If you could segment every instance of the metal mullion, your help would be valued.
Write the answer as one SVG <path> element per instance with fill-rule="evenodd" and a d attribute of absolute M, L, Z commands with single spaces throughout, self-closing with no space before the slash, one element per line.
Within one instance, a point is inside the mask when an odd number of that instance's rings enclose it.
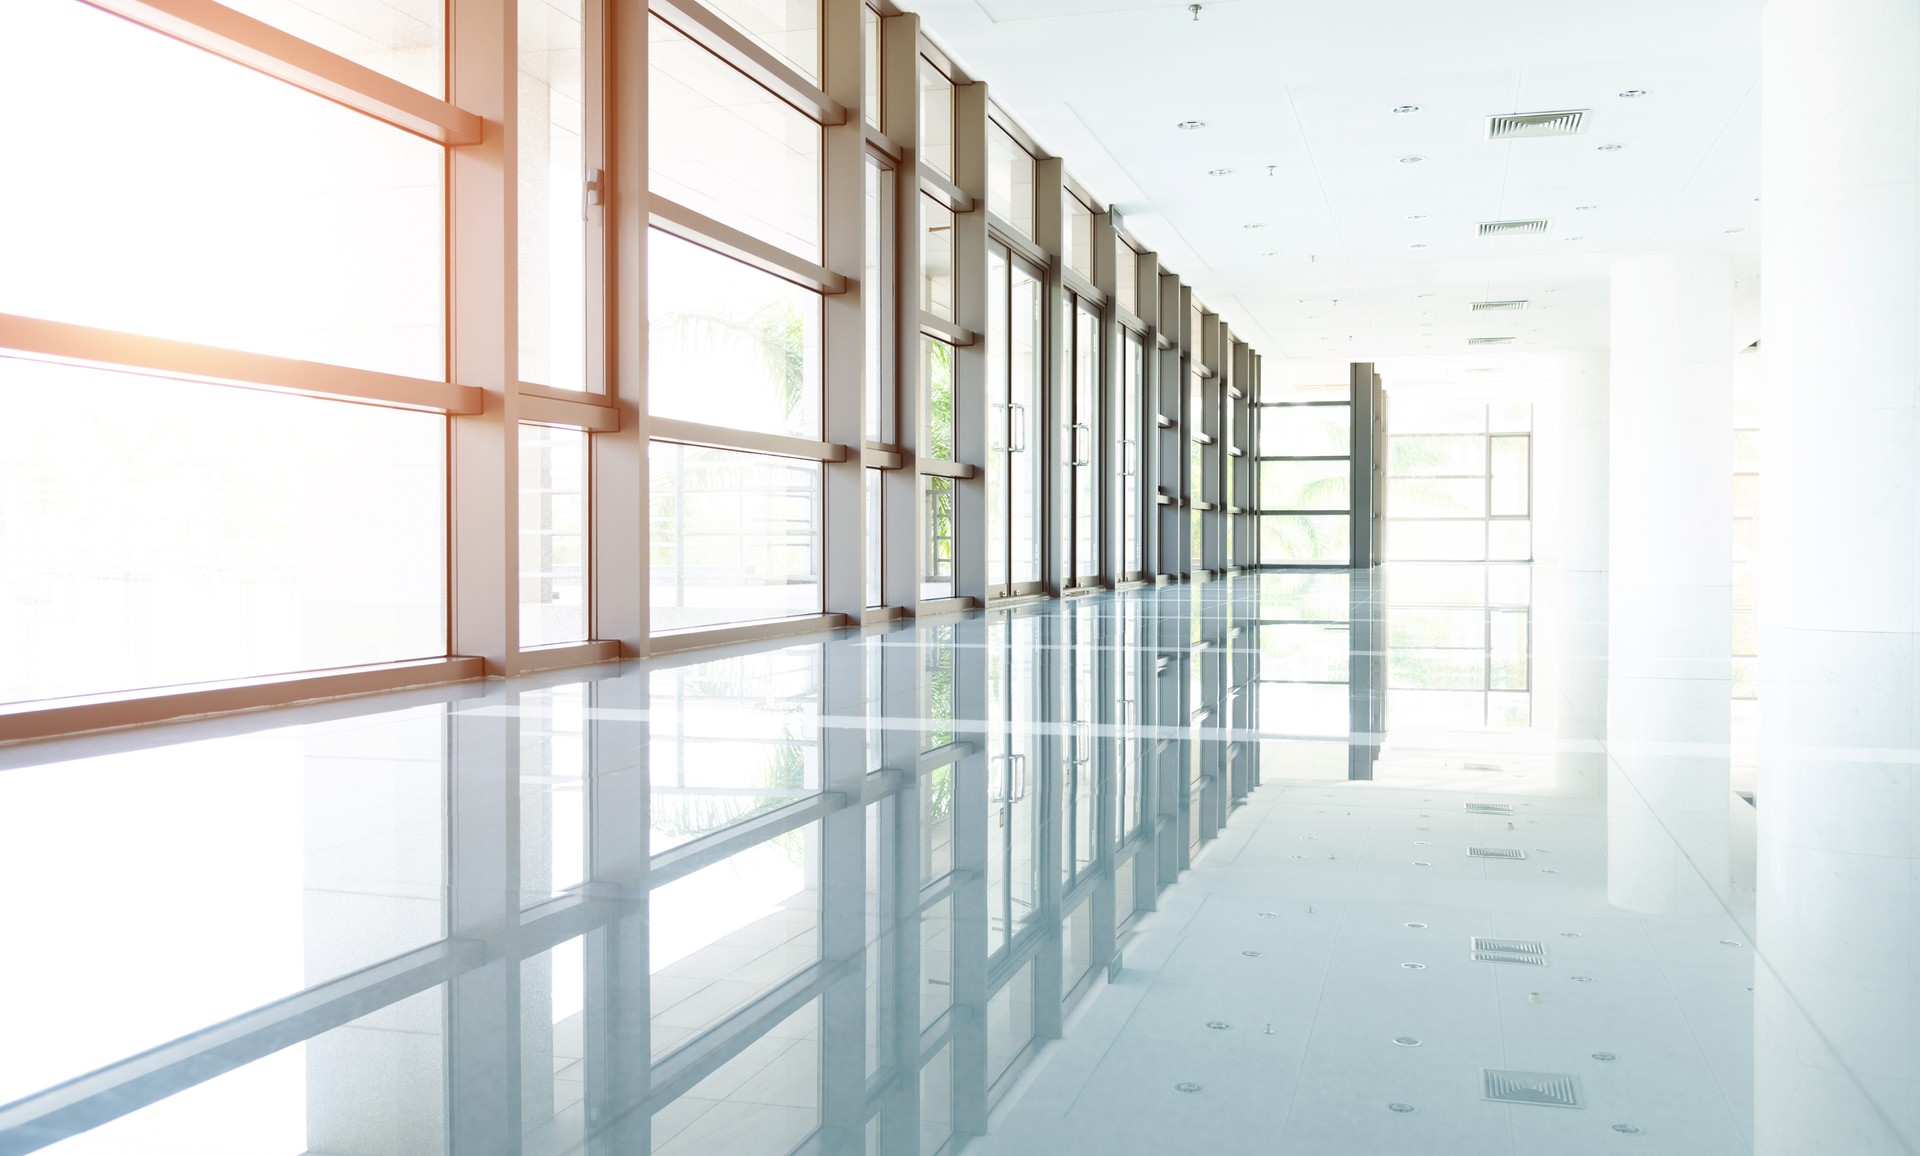
<path fill-rule="evenodd" d="M 328 400 L 448 414 L 477 415 L 483 411 L 485 390 L 480 387 L 133 334 L 113 330 L 11 314 L 0 314 L 0 356 L 102 368 L 153 377 L 308 396 Z"/>
<path fill-rule="evenodd" d="M 830 463 L 844 462 L 858 456 L 843 444 L 712 425 L 684 420 L 654 417 L 649 420 L 649 436 L 653 440 L 686 445 Z"/>
<path fill-rule="evenodd" d="M 702 48 L 822 127 L 845 125 L 850 120 L 847 107 L 717 13 L 695 0 L 649 0 L 648 9 Z"/>
<path fill-rule="evenodd" d="M 827 295 L 847 292 L 849 278 L 838 272 L 657 194 L 649 194 L 650 223 L 653 227 L 814 292 Z"/>
<path fill-rule="evenodd" d="M 437 98 L 268 23 L 210 0 L 81 0 L 91 6 L 273 78 L 440 145 L 473 145 L 482 140 L 483 117 L 450 101 Z"/>

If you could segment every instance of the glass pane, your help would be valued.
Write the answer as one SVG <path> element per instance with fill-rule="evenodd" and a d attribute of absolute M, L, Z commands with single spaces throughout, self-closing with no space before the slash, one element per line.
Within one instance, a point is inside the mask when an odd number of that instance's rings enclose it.
<path fill-rule="evenodd" d="M 1033 1037 L 1033 965 L 1029 961 L 997 992 L 991 996 L 987 1010 L 987 1082 L 990 1088 L 1017 1059 Z"/>
<path fill-rule="evenodd" d="M 1524 401 L 1496 401 L 1489 404 L 1488 428 L 1490 432 L 1527 432 L 1532 430 L 1532 404 Z"/>
<path fill-rule="evenodd" d="M 1489 684 L 1492 689 L 1522 691 L 1529 689 L 1530 617 L 1526 610 L 1492 610 L 1489 614 Z"/>
<path fill-rule="evenodd" d="M 1259 463 L 1260 508 L 1277 510 L 1317 510 L 1344 511 L 1350 508 L 1350 464 L 1344 461 L 1264 461 Z"/>
<path fill-rule="evenodd" d="M 1258 389 L 1259 400 L 1264 403 L 1341 402 L 1350 401 L 1352 392 L 1351 382 L 1346 381 L 1332 382 L 1320 384 L 1302 384 L 1263 381 Z M 1397 421 L 1397 409 L 1394 416 Z"/>
<path fill-rule="evenodd" d="M 1097 314 L 1076 298 L 1077 329 L 1074 358 L 1074 409 L 1077 428 L 1068 432 L 1079 435 L 1073 452 L 1074 551 L 1074 576 L 1081 579 L 1096 579 L 1101 568 L 1097 551 L 1098 517 L 1096 486 L 1101 459 L 1100 449 L 1103 427 L 1098 414 L 1098 394 L 1100 389 L 1099 322 Z"/>
<path fill-rule="evenodd" d="M 522 0 L 519 6 L 518 174 L 519 380 L 570 389 L 586 390 L 586 238 L 583 208 L 585 101 L 583 62 L 584 35 L 578 0 Z"/>
<path fill-rule="evenodd" d="M 919 61 L 921 100 L 919 127 L 920 143 L 920 160 L 951 180 L 953 172 L 953 84 L 929 61 L 923 57 Z"/>
<path fill-rule="evenodd" d="M 892 170 L 884 169 L 870 156 L 865 170 L 866 190 L 864 276 L 861 287 L 865 324 L 865 359 L 866 401 L 863 426 L 867 439 L 891 443 L 894 438 L 892 394 L 886 354 L 891 345 L 886 329 L 890 303 L 892 214 Z"/>
<path fill-rule="evenodd" d="M 1487 404 L 1480 402 L 1470 402 L 1404 399 L 1398 395 L 1392 395 L 1388 412 L 1391 431 L 1394 435 L 1411 434 L 1435 434 L 1484 433 L 1487 421 Z"/>
<path fill-rule="evenodd" d="M 444 56 L 445 0 L 293 0 L 231 0 L 225 5 L 433 96 L 444 96 L 445 61 Z"/>
<path fill-rule="evenodd" d="M 820 258 L 821 134 L 820 126 L 656 17 L 649 18 L 649 191 L 817 262 Z"/>
<path fill-rule="evenodd" d="M 1476 435 L 1396 435 L 1389 438 L 1390 474 L 1395 475 L 1453 475 L 1484 476 L 1486 471 L 1486 438 Z"/>
<path fill-rule="evenodd" d="M 1346 456 L 1350 454 L 1351 408 L 1346 405 L 1282 407 L 1267 407 L 1261 412 L 1258 451 L 1261 456 Z"/>
<path fill-rule="evenodd" d="M 1530 437 L 1495 437 L 1490 440 L 1490 451 L 1492 475 L 1490 479 L 1491 513 L 1497 516 L 1508 515 L 1523 516 L 1529 513 L 1530 489 Z"/>
<path fill-rule="evenodd" d="M 705 7 L 719 15 L 818 85 L 820 78 L 820 25 L 819 0 L 703 0 Z"/>
<path fill-rule="evenodd" d="M 1510 561 L 1526 561 L 1531 559 L 1531 545 L 1530 522 L 1526 520 L 1502 520 L 1489 522 L 1487 528 L 1488 554 L 1489 560 Z"/>
<path fill-rule="evenodd" d="M 526 647 L 583 641 L 588 638 L 588 602 L 586 596 L 585 567 L 587 547 L 588 435 L 585 431 L 521 424 L 519 433 L 520 645 Z"/>
<path fill-rule="evenodd" d="M 582 682 L 524 692 L 517 703 L 522 721 L 519 746 L 521 859 L 520 870 L 520 902 L 523 909 L 578 888 L 586 878 L 586 831 L 585 788 L 587 765 L 588 687 Z"/>
<path fill-rule="evenodd" d="M 649 956 L 651 987 L 652 1055 L 657 1059 L 819 959 L 819 891 L 809 879 L 808 859 L 819 854 L 822 824 L 817 821 L 752 846 L 651 889 L 648 904 Z"/>
<path fill-rule="evenodd" d="M 955 540 L 956 526 L 955 493 L 952 479 L 939 476 L 923 477 L 927 540 L 921 591 L 922 598 L 951 598 L 955 592 Z"/>
<path fill-rule="evenodd" d="M 865 473 L 866 527 L 866 605 L 871 607 L 884 606 L 883 575 L 884 539 L 883 507 L 884 472 L 869 468 Z"/>
<path fill-rule="evenodd" d="M 438 985 L 302 1042 L 293 1044 L 43 1150 L 51 1154 L 119 1156 L 189 1152 L 202 1156 L 233 1156 L 282 1152 L 428 1153 L 446 1151 L 445 987 Z"/>
<path fill-rule="evenodd" d="M 1298 684 L 1263 682 L 1258 684 L 1258 708 L 1262 731 L 1297 736 L 1343 736 L 1349 734 L 1351 721 L 1348 686 L 1344 685 Z"/>
<path fill-rule="evenodd" d="M 877 128 L 881 125 L 882 61 L 880 48 L 881 38 L 880 14 L 873 7 L 862 5 L 864 98 L 864 117 L 867 123 Z"/>
<path fill-rule="evenodd" d="M 659 230 L 648 234 L 649 306 L 649 409 L 656 416 L 806 438 L 818 438 L 821 427 L 821 300 L 818 294 Z"/>
<path fill-rule="evenodd" d="M 445 653 L 445 417 L 430 414 L 0 358 L 0 621 L 0 703 L 441 656 Z"/>
<path fill-rule="evenodd" d="M 923 196 L 921 200 L 923 234 L 922 239 L 922 279 L 921 308 L 941 318 L 953 321 L 955 282 L 954 257 L 954 214 L 931 197 Z"/>
<path fill-rule="evenodd" d="M 955 457 L 954 390 L 954 347 L 929 337 L 921 340 L 922 354 L 922 379 L 927 406 L 927 455 L 933 458 L 951 461 Z"/>
<path fill-rule="evenodd" d="M 816 998 L 748 1044 L 680 1098 L 655 1110 L 648 1128 L 656 1156 L 785 1156 L 801 1148 L 820 1126 L 820 1000 Z"/>
<path fill-rule="evenodd" d="M 818 648 L 801 646 L 699 662 L 694 666 L 656 669 L 647 675 L 650 716 L 646 750 L 649 802 L 648 852 L 654 855 L 811 796 L 821 790 L 818 712 L 821 692 Z"/>
<path fill-rule="evenodd" d="M 1734 430 L 1734 447 L 1733 462 L 1735 470 L 1743 472 L 1757 472 L 1760 468 L 1760 431 L 1756 429 Z"/>
<path fill-rule="evenodd" d="M 1350 561 L 1350 518 L 1342 515 L 1263 515 L 1260 519 L 1260 561 L 1265 564 L 1306 563 L 1345 565 Z"/>
<path fill-rule="evenodd" d="M 1391 649 L 1388 654 L 1389 687 L 1431 690 L 1482 690 L 1485 684 L 1487 655 L 1483 648 L 1468 650 L 1425 650 L 1405 648 Z"/>
<path fill-rule="evenodd" d="M 1486 482 L 1481 478 L 1440 478 L 1394 477 L 1389 479 L 1387 509 L 1395 517 L 1413 518 L 1434 517 L 1483 517 L 1486 512 Z"/>
<path fill-rule="evenodd" d="M 1092 279 L 1092 210 L 1070 192 L 1062 189 L 1062 244 L 1067 265 L 1088 279 Z"/>
<path fill-rule="evenodd" d="M 1027 237 L 1034 236 L 1035 194 L 1035 159 L 998 124 L 990 121 L 988 131 L 988 202 L 990 211 Z"/>
<path fill-rule="evenodd" d="M 0 182 L 0 311 L 217 346 L 438 380 L 445 372 L 443 149 L 399 129 L 88 6 L 61 0 L 15 0 L 0 5 L 0 43 L 20 47 L 0 72 L 8 177 Z"/>
<path fill-rule="evenodd" d="M 1462 560 L 1478 561 L 1486 559 L 1487 523 L 1475 520 L 1450 521 L 1389 520 L 1385 543 L 1389 557 L 1395 560 Z"/>
<path fill-rule="evenodd" d="M 1390 647 L 1480 648 L 1486 644 L 1487 618 L 1482 607 L 1403 605 L 1399 600 L 1407 597 L 1389 577 L 1396 601 L 1387 617 Z M 1469 600 L 1478 600 L 1476 596 L 1469 596 Z"/>
<path fill-rule="evenodd" d="M 1124 242 L 1116 242 L 1116 296 L 1121 307 L 1134 314 L 1139 314 L 1138 289 L 1138 254 Z"/>
<path fill-rule="evenodd" d="M 820 519 L 821 465 L 817 462 L 657 442 L 650 444 L 650 593 L 653 631 L 820 613 Z"/>
<path fill-rule="evenodd" d="M 953 811 L 954 807 L 954 777 L 953 764 L 948 764 L 922 774 L 921 791 L 922 885 L 930 883 L 952 870 Z"/>
<path fill-rule="evenodd" d="M 1041 580 L 1042 493 L 1041 432 L 1041 384 L 1044 373 L 1044 348 L 1042 340 L 1043 283 L 1018 262 L 1011 265 L 1010 300 L 1011 326 L 1009 395 L 1014 452 L 1010 454 L 1011 547 L 1011 577 L 1014 582 L 1029 583 Z"/>

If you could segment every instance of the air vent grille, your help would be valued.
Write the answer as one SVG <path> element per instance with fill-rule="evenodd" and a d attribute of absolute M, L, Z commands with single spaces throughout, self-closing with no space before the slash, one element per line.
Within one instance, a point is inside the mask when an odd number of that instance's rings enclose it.
<path fill-rule="evenodd" d="M 1513 807 L 1509 804 L 1487 803 L 1465 803 L 1464 808 L 1467 812 L 1485 814 L 1513 814 Z"/>
<path fill-rule="evenodd" d="M 1515 311 L 1524 310 L 1529 304 L 1528 300 L 1521 299 L 1517 300 L 1481 301 L 1471 303 L 1471 309 L 1476 312 L 1495 311 Z"/>
<path fill-rule="evenodd" d="M 1507 963 L 1543 967 L 1547 965 L 1546 957 L 1515 953 L 1484 951 L 1475 951 L 1470 954 L 1473 961 Z"/>
<path fill-rule="evenodd" d="M 1578 109 L 1495 115 L 1488 117 L 1487 139 L 1492 140 L 1572 136 L 1584 131 L 1587 109 Z"/>
<path fill-rule="evenodd" d="M 1546 949 L 1541 941 L 1525 941 L 1475 936 L 1470 938 L 1470 949 L 1476 952 L 1486 951 L 1515 954 L 1526 954 L 1544 957 Z"/>
<path fill-rule="evenodd" d="M 1491 859 L 1524 860 L 1528 857 L 1524 850 L 1516 848 L 1502 848 L 1470 846 L 1467 853 L 1470 857 Z"/>
<path fill-rule="evenodd" d="M 1503 345 L 1512 343 L 1515 339 L 1509 335 L 1499 337 L 1476 337 L 1467 339 L 1467 344 L 1473 346 L 1496 345 Z"/>
<path fill-rule="evenodd" d="M 1576 1108 L 1583 1108 L 1579 1082 L 1573 1075 L 1507 1070 L 1482 1069 L 1484 1099 L 1509 1103 Z"/>
<path fill-rule="evenodd" d="M 1515 219 L 1511 220 L 1478 222 L 1478 235 L 1484 237 L 1514 235 L 1534 235 L 1547 233 L 1550 223 L 1550 219 Z"/>

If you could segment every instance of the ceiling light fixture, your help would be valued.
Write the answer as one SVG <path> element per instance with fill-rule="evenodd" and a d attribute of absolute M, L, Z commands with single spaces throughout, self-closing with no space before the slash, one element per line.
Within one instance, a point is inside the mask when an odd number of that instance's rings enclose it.
<path fill-rule="evenodd" d="M 1611 152 L 1615 151 L 1619 151 L 1625 146 L 1615 143 L 1610 143 L 1597 146 L 1597 151 Z"/>
<path fill-rule="evenodd" d="M 1391 111 L 1397 114 L 1406 114 L 1421 112 L 1421 106 L 1414 104 L 1405 104 L 1393 108 Z"/>
<path fill-rule="evenodd" d="M 1206 127 L 1206 122 L 1202 120 L 1185 120 L 1178 123 L 1176 127 L 1182 130 L 1197 130 Z"/>
<path fill-rule="evenodd" d="M 1418 155 L 1410 155 L 1399 158 L 1399 162 L 1403 164 L 1414 164 L 1421 163 L 1426 158 Z"/>
<path fill-rule="evenodd" d="M 1634 88 L 1622 91 L 1617 95 L 1621 98 L 1628 99 L 1636 99 L 1648 95 L 1648 90 Z"/>

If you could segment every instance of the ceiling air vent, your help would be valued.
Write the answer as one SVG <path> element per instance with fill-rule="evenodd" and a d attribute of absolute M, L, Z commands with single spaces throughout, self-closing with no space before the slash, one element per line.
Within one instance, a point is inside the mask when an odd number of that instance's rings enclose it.
<path fill-rule="evenodd" d="M 1488 116 L 1488 140 L 1571 136 L 1583 131 L 1588 110 L 1578 109 L 1498 115 Z"/>
<path fill-rule="evenodd" d="M 1475 346 L 1494 345 L 1502 345 L 1509 344 L 1515 340 L 1512 336 L 1504 336 L 1500 337 L 1475 337 L 1467 339 L 1467 344 Z"/>
<path fill-rule="evenodd" d="M 1502 300 L 1498 301 L 1479 301 L 1471 303 L 1471 309 L 1476 312 L 1489 311 L 1516 311 L 1525 309 L 1529 303 L 1527 300 Z"/>
<path fill-rule="evenodd" d="M 1478 235 L 1483 237 L 1516 235 L 1545 234 L 1551 222 L 1547 219 L 1520 219 L 1499 221 L 1479 222 L 1478 227 Z"/>

